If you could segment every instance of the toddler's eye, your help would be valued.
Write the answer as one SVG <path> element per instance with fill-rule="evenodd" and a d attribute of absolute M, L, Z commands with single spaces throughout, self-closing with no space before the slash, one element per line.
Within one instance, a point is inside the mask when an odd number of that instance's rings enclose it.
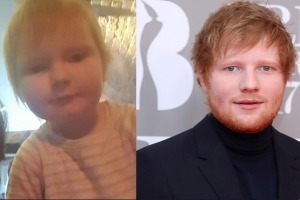
<path fill-rule="evenodd" d="M 72 62 L 79 62 L 83 60 L 84 56 L 80 54 L 74 54 L 70 56 L 69 61 Z"/>
<path fill-rule="evenodd" d="M 29 67 L 23 70 L 23 74 L 26 75 L 28 75 L 40 73 L 48 69 L 47 65 L 35 65 L 30 67 Z"/>
<path fill-rule="evenodd" d="M 34 73 L 38 73 L 45 70 L 46 68 L 46 66 L 44 65 L 38 65 L 33 67 L 32 66 L 31 71 Z"/>

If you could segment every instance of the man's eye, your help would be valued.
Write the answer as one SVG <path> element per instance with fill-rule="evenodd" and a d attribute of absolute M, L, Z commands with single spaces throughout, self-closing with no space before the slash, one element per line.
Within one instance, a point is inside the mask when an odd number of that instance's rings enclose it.
<path fill-rule="evenodd" d="M 239 69 L 235 66 L 229 66 L 225 68 L 227 71 L 235 71 Z"/>
<path fill-rule="evenodd" d="M 264 71 L 270 71 L 272 68 L 269 66 L 263 66 L 260 68 Z"/>

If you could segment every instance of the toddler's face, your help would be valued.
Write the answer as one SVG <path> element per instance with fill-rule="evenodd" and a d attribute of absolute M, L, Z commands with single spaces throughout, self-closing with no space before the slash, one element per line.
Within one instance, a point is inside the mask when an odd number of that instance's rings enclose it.
<path fill-rule="evenodd" d="M 97 48 L 87 25 L 83 20 L 80 20 L 71 22 L 61 23 L 55 32 L 50 34 L 45 33 L 41 41 L 34 46 L 35 48 L 31 54 L 26 60 L 21 70 L 22 76 L 20 82 L 21 95 L 23 99 L 34 113 L 41 118 L 45 119 L 55 125 L 71 122 L 75 123 L 87 115 L 95 114 L 97 105 L 101 94 L 102 72 L 102 58 Z"/>

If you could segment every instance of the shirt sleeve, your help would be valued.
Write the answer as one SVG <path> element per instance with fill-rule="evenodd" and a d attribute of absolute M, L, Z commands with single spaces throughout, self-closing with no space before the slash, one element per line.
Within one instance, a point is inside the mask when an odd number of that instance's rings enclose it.
<path fill-rule="evenodd" d="M 136 146 L 136 109 L 135 105 L 131 104 L 110 104 L 110 110 L 112 119 L 115 127 L 122 136 L 124 138 L 126 137 L 130 142 L 135 152 Z"/>

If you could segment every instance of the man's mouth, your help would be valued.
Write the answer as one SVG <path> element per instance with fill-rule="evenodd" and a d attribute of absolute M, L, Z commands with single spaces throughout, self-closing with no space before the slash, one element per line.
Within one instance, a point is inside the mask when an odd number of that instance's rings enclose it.
<path fill-rule="evenodd" d="M 253 110 L 259 108 L 260 106 L 263 102 L 264 101 L 256 100 L 238 100 L 240 101 L 235 101 L 234 104 L 238 105 L 241 109 L 248 110 Z"/>

